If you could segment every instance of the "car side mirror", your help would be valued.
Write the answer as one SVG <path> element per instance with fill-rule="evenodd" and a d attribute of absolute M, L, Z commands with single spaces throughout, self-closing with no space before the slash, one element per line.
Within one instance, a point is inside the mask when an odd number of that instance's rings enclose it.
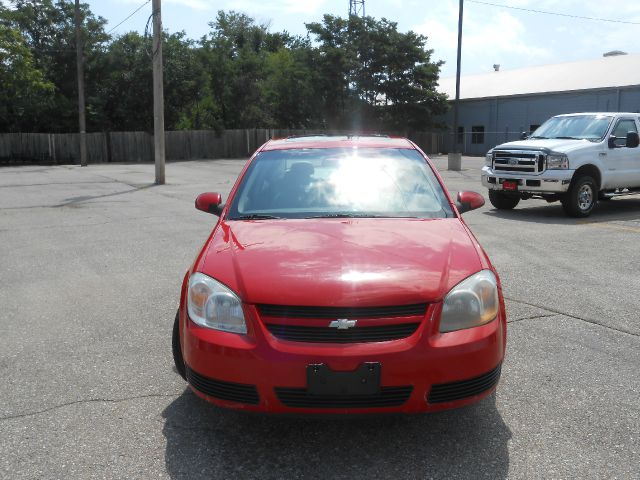
<path fill-rule="evenodd" d="M 460 214 L 482 207 L 485 203 L 484 197 L 480 194 L 475 192 L 469 191 L 458 192 L 456 204 L 458 210 Z"/>
<path fill-rule="evenodd" d="M 638 133 L 636 132 L 628 132 L 626 136 L 626 147 L 631 148 L 635 148 L 639 146 L 640 144 L 640 137 Z"/>
<path fill-rule="evenodd" d="M 195 201 L 195 208 L 204 212 L 213 214 L 219 217 L 224 207 L 222 203 L 222 199 L 221 194 L 217 193 L 207 192 L 199 195 L 198 196 Z"/>

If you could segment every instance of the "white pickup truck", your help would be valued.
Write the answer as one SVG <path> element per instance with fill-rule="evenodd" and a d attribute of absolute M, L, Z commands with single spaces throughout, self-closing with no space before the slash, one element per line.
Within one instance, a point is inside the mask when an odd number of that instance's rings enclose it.
<path fill-rule="evenodd" d="M 560 201 L 568 215 L 575 217 L 585 217 L 590 214 L 598 200 L 608 200 L 615 196 L 640 193 L 640 150 L 639 146 L 640 113 L 581 113 L 555 116 L 548 120 L 530 135 L 522 140 L 499 145 L 488 151 L 481 175 L 483 185 L 489 189 L 489 200 L 496 209 L 512 209 L 522 200 L 533 198 L 543 198 L 549 202 Z"/>

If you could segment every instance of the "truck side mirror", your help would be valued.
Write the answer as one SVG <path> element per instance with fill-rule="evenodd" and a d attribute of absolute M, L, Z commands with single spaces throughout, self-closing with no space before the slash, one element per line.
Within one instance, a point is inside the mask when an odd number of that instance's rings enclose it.
<path fill-rule="evenodd" d="M 613 135 L 610 135 L 608 138 L 608 148 L 612 149 L 617 147 L 616 146 L 615 142 L 617 138 L 617 137 Z"/>
<path fill-rule="evenodd" d="M 640 137 L 638 133 L 636 132 L 628 132 L 626 136 L 626 147 L 631 148 L 635 148 L 639 146 L 640 144 Z"/>
<path fill-rule="evenodd" d="M 520 139 L 523 140 L 527 139 L 529 135 L 528 133 L 523 131 L 520 135 Z"/>

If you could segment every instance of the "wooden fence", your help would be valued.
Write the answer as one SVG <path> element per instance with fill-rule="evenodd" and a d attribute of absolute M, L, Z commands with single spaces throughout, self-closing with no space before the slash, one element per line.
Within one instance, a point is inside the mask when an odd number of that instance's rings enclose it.
<path fill-rule="evenodd" d="M 265 129 L 247 129 L 218 132 L 208 130 L 198 131 L 165 131 L 166 157 L 168 161 L 183 160 L 237 158 L 246 158 L 265 142 L 271 138 L 280 138 L 293 135 L 332 133 L 341 133 L 305 130 Z M 79 164 L 79 134 L 13 133 L 0 134 L 0 163 L 5 164 L 27 163 L 46 164 Z M 153 135 L 146 132 L 106 132 L 104 133 L 87 133 L 87 163 L 126 162 L 140 163 L 154 161 Z M 442 152 L 445 146 L 445 137 L 442 133 L 417 132 L 409 135 L 426 153 L 435 153 Z"/>

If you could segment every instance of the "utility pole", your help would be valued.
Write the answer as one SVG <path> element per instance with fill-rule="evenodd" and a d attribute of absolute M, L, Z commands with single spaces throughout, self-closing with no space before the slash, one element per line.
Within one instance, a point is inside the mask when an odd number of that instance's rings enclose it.
<path fill-rule="evenodd" d="M 154 144 L 155 166 L 155 184 L 165 184 L 165 146 L 164 123 L 163 73 L 162 46 L 161 0 L 153 0 L 152 4 L 153 28 L 153 47 L 152 51 L 153 69 L 153 86 L 154 108 Z"/>
<path fill-rule="evenodd" d="M 448 170 L 461 171 L 461 154 L 458 148 L 458 117 L 459 109 L 460 87 L 461 61 L 462 32 L 463 18 L 463 0 L 459 0 L 458 38 L 457 53 L 456 89 L 456 96 L 454 106 L 453 141 L 452 153 L 449 153 L 448 160 Z"/>
<path fill-rule="evenodd" d="M 84 58 L 81 28 L 81 17 L 80 13 L 79 0 L 75 0 L 75 13 L 74 17 L 76 42 L 78 99 L 79 136 L 80 152 L 80 166 L 87 166 L 86 126 L 85 105 L 84 76 Z"/>

